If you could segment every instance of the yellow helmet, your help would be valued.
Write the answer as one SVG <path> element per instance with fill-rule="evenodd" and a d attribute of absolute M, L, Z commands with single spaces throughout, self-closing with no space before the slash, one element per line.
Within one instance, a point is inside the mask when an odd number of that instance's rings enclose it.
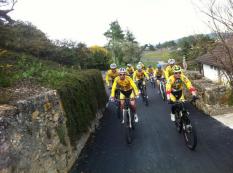
<path fill-rule="evenodd" d="M 178 73 L 182 71 L 181 67 L 179 65 L 175 65 L 172 67 L 173 73 Z"/>

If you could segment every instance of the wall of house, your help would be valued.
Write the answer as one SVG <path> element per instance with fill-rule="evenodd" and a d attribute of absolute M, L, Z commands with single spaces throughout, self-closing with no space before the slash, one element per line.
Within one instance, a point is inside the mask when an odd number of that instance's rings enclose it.
<path fill-rule="evenodd" d="M 204 76 L 209 79 L 215 82 L 218 82 L 219 80 L 219 76 L 217 68 L 209 65 L 203 64 Z"/>

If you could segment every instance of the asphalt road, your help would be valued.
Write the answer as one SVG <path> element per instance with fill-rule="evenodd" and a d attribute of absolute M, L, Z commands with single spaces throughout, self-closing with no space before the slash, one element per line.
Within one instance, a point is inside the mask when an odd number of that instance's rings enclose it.
<path fill-rule="evenodd" d="M 160 95 L 154 90 L 148 87 L 148 92 L 150 104 L 147 108 L 140 98 L 137 102 L 137 110 L 139 117 L 139 122 L 136 127 L 134 140 L 132 144 L 128 145 L 125 139 L 123 126 L 122 126 L 114 113 L 113 107 L 106 111 L 99 128 L 92 136 L 72 169 L 71 173 L 233 173 L 233 131 L 219 122 L 197 110 L 190 105 L 187 105 L 190 113 L 190 118 L 196 127 L 198 141 L 195 151 L 189 150 L 185 145 L 183 135 L 177 132 L 174 125 L 170 120 L 170 105 L 162 101 Z"/>

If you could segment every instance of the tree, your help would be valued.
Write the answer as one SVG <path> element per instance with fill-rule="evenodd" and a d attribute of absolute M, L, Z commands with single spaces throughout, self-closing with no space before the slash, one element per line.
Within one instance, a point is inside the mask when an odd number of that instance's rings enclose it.
<path fill-rule="evenodd" d="M 115 21 L 113 21 L 110 25 L 110 29 L 109 29 L 104 33 L 104 37 L 105 36 L 111 41 L 109 42 L 114 41 L 122 40 L 124 39 L 124 35 L 122 30 L 117 20 Z"/>
<path fill-rule="evenodd" d="M 88 49 L 90 49 L 90 54 L 89 61 L 90 59 L 92 66 L 95 68 L 106 69 L 110 66 L 109 65 L 111 59 L 111 55 L 109 51 L 105 48 L 95 45 L 96 46 L 92 46 Z"/>
<path fill-rule="evenodd" d="M 217 44 L 223 54 L 222 54 L 221 58 L 216 56 L 216 61 L 222 69 L 231 87 L 232 93 L 233 96 L 233 47 L 231 43 L 230 43 L 233 38 L 232 36 L 233 28 L 233 0 L 208 0 L 207 3 L 202 2 L 202 0 L 200 4 L 195 4 L 204 15 L 208 17 L 208 22 L 207 22 L 209 27 L 216 35 L 218 39 L 218 43 Z M 212 55 L 215 56 L 211 50 Z"/>
<path fill-rule="evenodd" d="M 130 42 L 134 42 L 137 43 L 135 40 L 135 38 L 132 32 L 128 30 L 127 29 L 125 36 L 125 40 Z"/>
<path fill-rule="evenodd" d="M 14 10 L 14 7 L 17 2 L 17 0 L 0 0 L 0 23 L 4 23 L 7 22 L 11 23 L 14 22 L 8 14 L 10 12 Z"/>

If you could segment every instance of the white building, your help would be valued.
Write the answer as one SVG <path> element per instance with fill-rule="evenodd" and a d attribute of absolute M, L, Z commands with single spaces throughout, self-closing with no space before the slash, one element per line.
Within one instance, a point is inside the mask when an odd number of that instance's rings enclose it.
<path fill-rule="evenodd" d="M 225 70 L 223 69 L 229 69 L 227 70 L 232 71 L 233 66 L 232 68 L 229 64 L 231 64 L 227 62 L 229 62 L 229 58 L 221 45 L 217 45 L 211 52 L 203 55 L 198 58 L 197 59 L 198 62 L 200 66 L 199 67 L 201 74 L 208 79 L 209 79 L 214 82 L 219 83 L 227 84 L 228 82 L 228 77 Z"/>

